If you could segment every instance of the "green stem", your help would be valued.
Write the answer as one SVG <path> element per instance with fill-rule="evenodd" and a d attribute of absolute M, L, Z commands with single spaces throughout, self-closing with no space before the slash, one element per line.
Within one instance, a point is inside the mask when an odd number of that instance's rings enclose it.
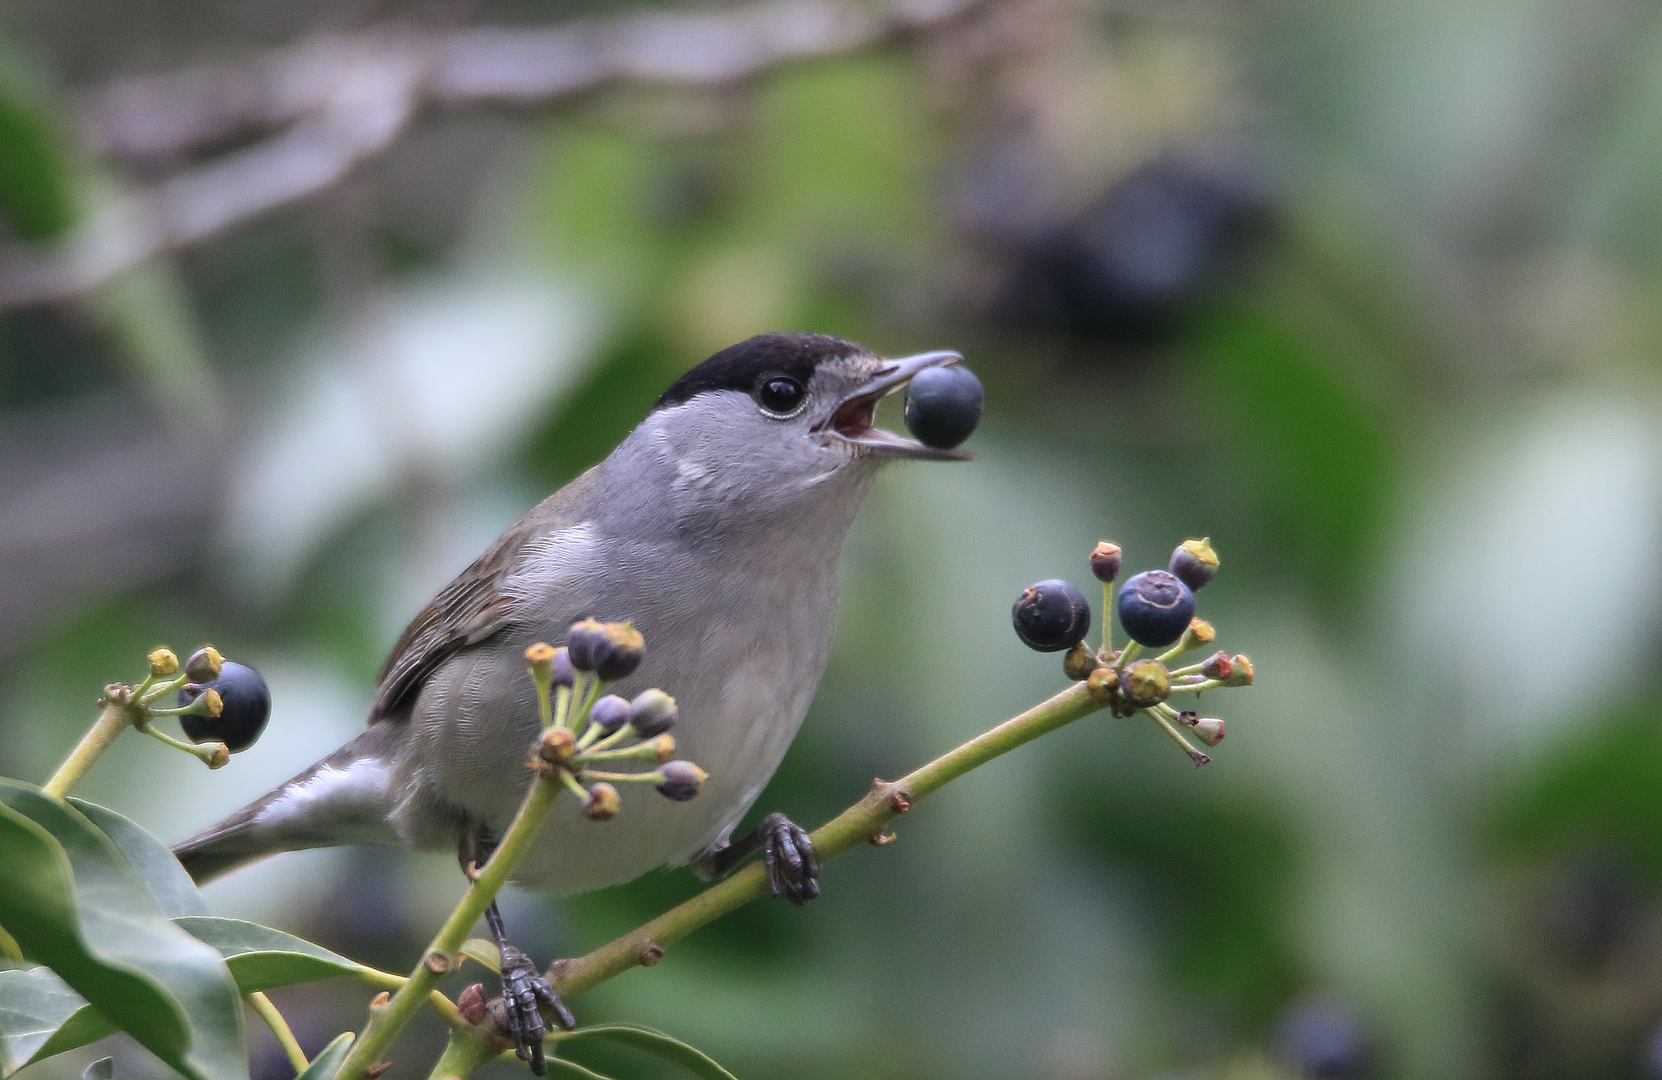
<path fill-rule="evenodd" d="M 454 1080 L 467 1076 L 502 1053 L 501 1044 L 491 1040 L 476 1029 L 451 1029 L 446 1047 L 429 1074 L 429 1080 Z"/>
<path fill-rule="evenodd" d="M 114 702 L 105 704 L 99 717 L 58 769 L 42 788 L 43 793 L 61 800 L 124 730 L 131 725 L 138 712 L 130 706 Z"/>
<path fill-rule="evenodd" d="M 455 966 L 460 947 L 537 836 L 561 789 L 559 781 L 539 775 L 533 782 L 519 810 L 500 843 L 464 897 L 435 936 L 406 983 L 385 1004 L 372 1008 L 369 1024 L 336 1075 L 344 1080 L 358 1080 L 384 1059 L 394 1039 L 420 1009 L 444 973 Z"/>
<path fill-rule="evenodd" d="M 255 991 L 247 994 L 246 999 L 252 1008 L 270 1028 L 296 1072 L 297 1076 L 306 1070 L 309 1063 L 291 1029 L 274 1004 L 263 992 Z"/>
<path fill-rule="evenodd" d="M 169 746 L 192 755 L 212 767 L 216 744 L 212 747 L 206 747 L 180 740 L 166 734 L 149 723 L 134 725 L 137 729 Z"/>
<path fill-rule="evenodd" d="M 1101 649 L 1104 654 L 1112 654 L 1111 639 L 1113 582 L 1104 582 L 1102 586 L 1103 592 L 1102 627 Z"/>
<path fill-rule="evenodd" d="M 1166 716 L 1156 710 L 1143 710 L 1156 721 L 1184 750 L 1187 755 L 1199 766 L 1210 762 L 1210 757 L 1191 744 Z"/>
<path fill-rule="evenodd" d="M 1123 671 L 1130 661 L 1141 652 L 1142 647 L 1137 641 L 1129 641 L 1113 668 L 1117 672 Z"/>
<path fill-rule="evenodd" d="M 1104 708 L 1090 697 L 1084 684 L 1078 683 L 893 782 L 876 781 L 866 797 L 810 835 L 820 861 L 831 859 L 865 843 L 885 844 L 884 825 L 951 780 L 1040 736 Z M 633 967 L 655 964 L 667 947 L 704 924 L 768 893 L 767 873 L 760 863 L 754 863 L 625 935 L 580 958 L 558 962 L 549 972 L 560 994 L 568 1000 Z"/>

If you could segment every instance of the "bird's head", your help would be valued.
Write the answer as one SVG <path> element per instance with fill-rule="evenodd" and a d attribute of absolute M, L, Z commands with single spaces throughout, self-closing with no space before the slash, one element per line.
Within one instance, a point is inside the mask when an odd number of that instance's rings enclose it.
<path fill-rule="evenodd" d="M 959 353 L 943 351 L 887 360 L 856 344 L 822 334 L 769 332 L 724 349 L 690 370 L 666 391 L 620 451 L 653 460 L 653 473 L 665 480 L 678 514 L 767 516 L 801 511 L 806 504 L 856 503 L 881 463 L 900 459 L 965 460 L 968 454 L 935 448 L 873 426 L 873 413 L 880 398 L 903 387 L 923 369 L 960 362 Z"/>

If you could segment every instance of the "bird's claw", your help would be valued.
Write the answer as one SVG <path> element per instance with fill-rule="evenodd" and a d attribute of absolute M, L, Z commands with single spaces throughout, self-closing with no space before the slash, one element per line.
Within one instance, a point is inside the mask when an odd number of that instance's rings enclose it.
<path fill-rule="evenodd" d="M 545 1072 L 543 1043 L 547 1030 L 542 1011 L 546 1008 L 552 1012 L 560 1026 L 568 1030 L 576 1026 L 575 1019 L 549 982 L 525 954 L 513 946 L 505 944 L 501 948 L 501 985 L 507 1035 L 514 1043 L 516 1055 L 528 1064 L 535 1075 L 542 1076 Z"/>
<path fill-rule="evenodd" d="M 804 904 L 820 895 L 817 880 L 819 865 L 812 843 L 807 833 L 783 814 L 771 813 L 764 817 L 757 828 L 772 895 L 786 899 L 797 905 Z"/>

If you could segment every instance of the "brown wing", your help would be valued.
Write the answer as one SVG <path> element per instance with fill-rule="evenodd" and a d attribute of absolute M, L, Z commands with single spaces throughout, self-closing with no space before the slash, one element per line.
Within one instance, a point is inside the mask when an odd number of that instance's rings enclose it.
<path fill-rule="evenodd" d="M 588 489 L 589 474 L 585 474 L 535 508 L 492 543 L 491 547 L 438 593 L 406 627 L 390 653 L 379 678 L 377 694 L 370 712 L 370 721 L 407 714 L 420 687 L 445 660 L 461 650 L 486 640 L 513 622 L 513 601 L 503 593 L 503 584 L 527 542 L 535 536 L 565 527 L 581 517 L 577 512 Z"/>

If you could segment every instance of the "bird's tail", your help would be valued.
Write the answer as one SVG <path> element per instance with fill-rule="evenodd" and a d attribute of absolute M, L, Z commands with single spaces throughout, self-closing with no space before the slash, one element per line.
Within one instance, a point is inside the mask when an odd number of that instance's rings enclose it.
<path fill-rule="evenodd" d="M 385 721 L 376 724 L 340 749 L 218 823 L 173 846 L 172 851 L 197 884 L 203 883 L 277 852 L 354 843 L 397 843 L 398 837 L 387 820 L 393 804 L 391 751 L 396 744 L 395 722 Z"/>

